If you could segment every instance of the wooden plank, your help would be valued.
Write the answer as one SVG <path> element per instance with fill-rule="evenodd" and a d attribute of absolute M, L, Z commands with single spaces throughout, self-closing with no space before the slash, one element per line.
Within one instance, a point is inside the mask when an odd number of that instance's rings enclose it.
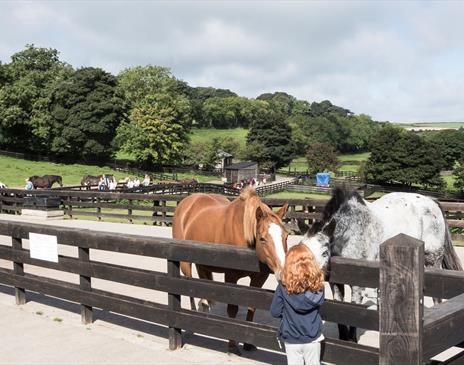
<path fill-rule="evenodd" d="M 340 283 L 365 287 L 378 288 L 379 262 L 344 258 L 340 257 L 332 257 L 330 261 L 330 265 L 329 282 Z M 446 299 L 451 298 L 464 292 L 464 272 L 450 270 L 434 269 L 427 268 L 424 274 L 424 295 Z"/>
<path fill-rule="evenodd" d="M 25 289 L 21 287 L 15 287 L 15 301 L 17 305 L 21 305 L 26 303 L 26 300 Z M 15 274 L 23 276 L 24 274 L 24 265 L 22 262 L 14 261 L 13 264 L 13 269 Z M 13 237 L 12 238 L 12 249 L 18 250 L 22 249 L 22 242 L 21 238 Z"/>
<path fill-rule="evenodd" d="M 28 223 L 5 221 L 0 221 L 0 234 L 17 237 L 28 238 L 29 232 L 56 235 L 58 239 L 58 243 L 75 246 L 140 255 L 165 258 L 177 261 L 189 261 L 211 266 L 223 267 L 248 271 L 252 272 L 269 271 L 266 265 L 259 263 L 254 250 L 247 248 L 239 248 L 224 244 L 211 244 L 194 241 L 183 241 L 164 238 L 121 234 L 72 228 L 58 227 Z"/>
<path fill-rule="evenodd" d="M 461 294 L 428 310 L 424 320 L 424 359 L 428 359 L 443 351 L 464 341 L 464 294 Z"/>
<path fill-rule="evenodd" d="M 464 293 L 464 272 L 460 271 L 447 270 L 437 269 L 427 269 L 425 272 L 425 286 L 424 291 L 425 295 L 440 298 L 448 299 Z"/>
<path fill-rule="evenodd" d="M 354 259 L 344 258 L 335 256 L 330 259 L 330 264 L 329 281 L 335 283 L 362 286 L 360 287 L 378 288 L 379 284 L 379 261 L 371 261 Z"/>
<path fill-rule="evenodd" d="M 380 244 L 380 353 L 379 364 L 383 365 L 392 364 L 422 364 L 423 350 L 422 345 L 423 307 L 424 246 L 423 242 L 403 234 L 400 234 Z"/>
<path fill-rule="evenodd" d="M 92 307 L 81 303 L 81 322 L 84 324 L 88 324 L 93 322 L 93 312 Z M 92 291 L 91 282 L 91 275 L 84 275 L 80 274 L 79 277 L 80 284 L 79 285 L 80 289 L 86 291 Z M 84 265 L 89 265 L 89 248 L 84 248 L 78 247 L 78 253 L 79 261 Z"/>
<path fill-rule="evenodd" d="M 182 342 L 181 327 L 177 328 L 170 325 L 168 330 L 169 336 L 169 349 L 174 350 L 178 349 L 182 347 Z M 177 294 L 170 292 L 168 295 L 168 305 L 169 309 L 173 312 L 179 312 L 181 309 L 181 296 Z M 168 277 L 177 279 L 180 278 L 180 264 L 178 261 L 174 261 L 168 260 L 168 273 Z"/>
<path fill-rule="evenodd" d="M 379 362 L 379 349 L 354 343 L 330 338 L 326 338 L 323 344 L 321 360 L 325 363 L 349 365 L 377 365 Z"/>

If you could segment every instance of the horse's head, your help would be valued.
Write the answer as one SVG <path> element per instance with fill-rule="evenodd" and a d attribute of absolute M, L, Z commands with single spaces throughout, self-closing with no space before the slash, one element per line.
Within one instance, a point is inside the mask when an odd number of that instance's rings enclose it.
<path fill-rule="evenodd" d="M 308 247 L 312 252 L 321 269 L 326 273 L 327 273 L 329 265 L 330 255 L 330 243 L 333 236 L 333 231 L 335 228 L 335 221 L 331 220 L 328 224 L 324 226 L 320 224 L 315 223 L 312 228 L 307 231 L 304 236 L 300 243 Z"/>
<path fill-rule="evenodd" d="M 258 206 L 256 210 L 256 226 L 255 247 L 257 256 L 261 262 L 266 263 L 270 269 L 274 272 L 278 279 L 280 277 L 280 273 L 283 267 L 285 260 L 285 255 L 287 251 L 287 239 L 288 235 L 282 222 L 282 219 L 286 212 L 288 206 L 286 203 L 278 212 L 274 213 L 267 207 Z"/>

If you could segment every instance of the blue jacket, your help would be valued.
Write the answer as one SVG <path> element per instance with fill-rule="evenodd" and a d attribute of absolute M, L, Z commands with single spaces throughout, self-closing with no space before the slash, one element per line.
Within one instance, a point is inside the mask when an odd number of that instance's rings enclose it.
<path fill-rule="evenodd" d="M 316 339 L 320 336 L 322 329 L 322 320 L 319 313 L 319 308 L 324 300 L 324 289 L 316 293 L 308 291 L 298 294 L 289 294 L 279 281 L 275 292 L 271 306 L 271 313 L 273 317 L 281 318 L 281 323 L 279 332 L 279 336 L 284 342 L 296 344 L 309 343 Z"/>

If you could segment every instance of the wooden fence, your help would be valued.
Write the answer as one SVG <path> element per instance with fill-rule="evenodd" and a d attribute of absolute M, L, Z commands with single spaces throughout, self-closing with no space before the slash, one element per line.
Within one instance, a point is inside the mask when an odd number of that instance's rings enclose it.
<path fill-rule="evenodd" d="M 86 191 L 38 190 L 28 191 L 21 189 L 1 189 L 0 194 L 0 213 L 20 214 L 25 196 L 55 196 L 61 199 L 61 207 L 68 218 L 91 217 L 98 220 L 109 219 L 130 222 L 143 222 L 155 225 L 170 225 L 176 206 L 186 195 L 187 191 L 181 191 L 176 195 L 130 193 Z M 288 228 L 298 233 L 297 219 L 310 225 L 315 221 L 320 220 L 327 200 L 311 199 L 276 199 L 262 198 L 264 202 L 272 208 L 282 207 L 287 202 L 290 208 L 284 218 Z M 464 203 L 452 202 L 440 202 L 447 218 L 448 225 L 451 229 L 453 240 L 464 241 L 464 234 L 461 233 L 464 228 Z M 201 185 L 196 188 L 200 189 Z"/>
<path fill-rule="evenodd" d="M 174 350 L 182 346 L 182 329 L 214 337 L 252 343 L 263 348 L 280 351 L 276 336 L 277 328 L 264 323 L 255 323 L 187 310 L 181 307 L 181 295 L 207 298 L 224 303 L 269 310 L 273 291 L 180 276 L 179 263 L 183 260 L 220 267 L 257 272 L 268 269 L 259 262 L 251 249 L 239 249 L 226 245 L 214 245 L 198 242 L 119 234 L 17 222 L 0 221 L 0 235 L 11 236 L 12 246 L 0 245 L 0 258 L 13 262 L 13 269 L 0 268 L 0 283 L 15 287 L 16 304 L 26 303 L 26 291 L 29 290 L 81 304 L 82 323 L 92 323 L 93 307 L 160 324 L 169 326 L 169 348 Z M 365 306 L 328 300 L 321 306 L 321 314 L 324 320 L 380 332 L 380 349 L 326 337 L 322 355 L 323 361 L 338 364 L 420 364 L 444 350 L 464 341 L 464 273 L 440 270 L 424 271 L 424 258 L 423 243 L 404 235 L 399 235 L 381 245 L 380 262 L 335 258 L 331 262 L 330 282 L 380 288 L 380 311 L 368 310 Z M 23 240 L 29 238 L 30 232 L 56 236 L 58 244 L 77 247 L 77 257 L 59 255 L 58 263 L 30 258 L 30 252 L 23 247 Z M 94 249 L 163 259 L 167 261 L 167 273 L 90 260 L 90 253 Z M 92 288 L 92 277 L 168 293 L 168 305 Z M 79 285 L 28 273 L 30 265 L 79 275 Z M 423 294 L 449 300 L 431 309 L 423 308 Z"/>

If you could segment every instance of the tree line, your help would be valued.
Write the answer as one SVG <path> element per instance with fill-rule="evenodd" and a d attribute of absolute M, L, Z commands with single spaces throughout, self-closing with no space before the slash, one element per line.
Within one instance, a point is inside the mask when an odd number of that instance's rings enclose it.
<path fill-rule="evenodd" d="M 242 97 L 229 90 L 210 87 L 193 87 L 174 76 L 168 68 L 150 65 L 127 68 L 115 76 L 100 68 L 91 67 L 75 68 L 61 60 L 57 49 L 28 46 L 12 55 L 9 63 L 0 64 L 0 149 L 44 155 L 72 161 L 105 162 L 120 151 L 126 152 L 143 167 L 168 164 L 201 164 L 208 167 L 214 166 L 219 151 L 229 152 L 240 158 L 258 161 L 261 167 L 273 170 L 288 165 L 295 156 L 306 156 L 310 172 L 336 169 L 338 153 L 371 152 L 369 160 L 360 169 L 367 182 L 414 184 L 441 189 L 444 184 L 439 172 L 444 169 L 454 170 L 458 189 L 464 190 L 464 130 L 419 134 L 405 131 L 388 123 L 378 123 L 365 114 L 356 115 L 347 109 L 333 104 L 327 100 L 320 102 L 301 100 L 284 92 L 265 93 L 253 98 Z M 212 138 L 209 142 L 195 143 L 188 141 L 191 128 L 227 128 L 245 127 L 248 131 L 245 148 L 232 138 Z"/>
<path fill-rule="evenodd" d="M 230 140 L 217 139 L 202 146 L 196 146 L 188 141 L 191 128 L 217 128 L 224 129 L 240 127 L 249 129 L 246 148 L 238 153 L 244 158 L 252 158 L 272 170 L 284 166 L 296 155 L 304 156 L 313 143 L 328 143 L 340 152 L 367 151 L 368 141 L 379 125 L 366 115 L 355 115 L 347 109 L 333 105 L 330 101 L 312 102 L 298 99 L 284 92 L 266 93 L 253 98 L 242 97 L 229 90 L 210 87 L 193 87 L 174 76 L 168 68 L 153 65 L 132 67 L 122 71 L 116 76 L 100 68 L 90 67 L 75 68 L 61 60 L 57 49 L 28 46 L 12 55 L 9 63 L 0 63 L 0 149 L 39 154 L 77 161 L 106 161 L 120 151 L 127 152 L 142 165 L 190 163 L 193 156 L 209 164 L 211 159 L 205 151 L 198 156 L 198 150 L 227 149 L 237 152 L 237 145 Z"/>

